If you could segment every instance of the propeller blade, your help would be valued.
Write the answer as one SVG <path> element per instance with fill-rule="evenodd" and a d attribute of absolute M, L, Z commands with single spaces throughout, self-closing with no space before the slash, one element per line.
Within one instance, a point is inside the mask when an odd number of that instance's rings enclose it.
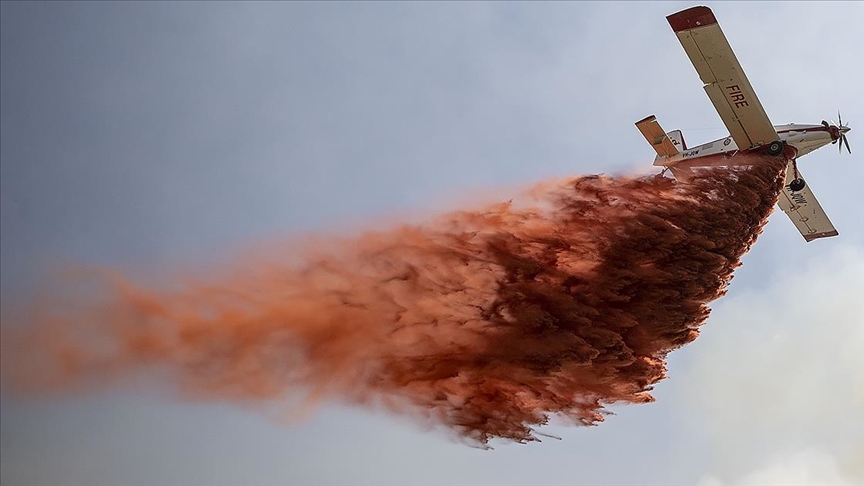
<path fill-rule="evenodd" d="M 838 111 L 838 121 L 839 125 L 837 126 L 841 127 L 843 126 L 842 124 L 842 120 L 839 109 Z"/>
<path fill-rule="evenodd" d="M 849 154 L 851 154 L 851 149 L 849 146 L 847 137 L 846 137 L 844 133 L 841 138 L 846 147 Z"/>

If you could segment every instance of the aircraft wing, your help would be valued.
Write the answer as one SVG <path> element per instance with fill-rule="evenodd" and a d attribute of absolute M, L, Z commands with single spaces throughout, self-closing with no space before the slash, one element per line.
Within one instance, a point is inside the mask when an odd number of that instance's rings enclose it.
<path fill-rule="evenodd" d="M 778 201 L 778 205 L 790 218 L 807 242 L 820 238 L 837 236 L 838 233 L 811 191 L 808 184 L 801 191 L 793 192 L 788 185 L 794 178 L 794 172 L 792 168 L 792 162 L 790 162 L 786 172 L 785 184 Z M 802 177 L 799 169 L 799 177 Z"/>
<path fill-rule="evenodd" d="M 743 150 L 757 147 L 779 140 L 778 136 L 755 93 L 711 10 L 707 7 L 700 6 L 687 9 L 668 16 L 667 19 L 704 84 L 704 88 L 714 106 L 739 149 Z"/>

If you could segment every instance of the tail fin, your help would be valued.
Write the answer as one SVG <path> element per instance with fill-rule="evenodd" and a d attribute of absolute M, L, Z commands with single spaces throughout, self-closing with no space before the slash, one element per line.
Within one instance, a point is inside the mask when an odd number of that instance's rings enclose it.
<path fill-rule="evenodd" d="M 681 130 L 676 130 L 666 133 L 666 134 L 670 139 L 674 145 L 678 148 L 679 151 L 685 151 L 687 148 L 686 143 L 682 134 Z"/>
<path fill-rule="evenodd" d="M 678 149 L 670 138 L 663 130 L 657 121 L 655 116 L 651 115 L 635 123 L 636 126 L 648 142 L 655 150 L 659 157 L 669 157 L 679 153 Z"/>

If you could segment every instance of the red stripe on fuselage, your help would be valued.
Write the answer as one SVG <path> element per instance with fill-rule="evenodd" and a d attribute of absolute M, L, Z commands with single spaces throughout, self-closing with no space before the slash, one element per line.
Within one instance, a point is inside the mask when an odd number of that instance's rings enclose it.
<path fill-rule="evenodd" d="M 793 132 L 800 133 L 807 133 L 824 132 L 828 133 L 830 137 L 833 141 L 838 139 L 840 135 L 839 129 L 835 126 L 831 126 L 827 127 L 823 125 L 819 125 L 817 126 L 803 127 L 791 128 L 783 130 L 777 130 L 778 135 L 780 134 Z"/>
<path fill-rule="evenodd" d="M 824 126 L 815 126 L 807 128 L 793 128 L 782 130 L 777 130 L 778 134 L 784 133 L 795 132 L 815 132 L 822 131 L 830 133 L 830 129 Z"/>

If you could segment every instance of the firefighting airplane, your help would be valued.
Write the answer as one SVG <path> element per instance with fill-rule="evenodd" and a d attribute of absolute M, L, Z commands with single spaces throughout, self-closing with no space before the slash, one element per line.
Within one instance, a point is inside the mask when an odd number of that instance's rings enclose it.
<path fill-rule="evenodd" d="M 735 156 L 746 153 L 766 153 L 772 156 L 781 156 L 788 160 L 784 188 L 777 204 L 790 218 L 807 242 L 820 238 L 838 236 L 837 232 L 802 177 L 795 160 L 829 143 L 838 144 L 841 152 L 843 145 L 852 153 L 845 135 L 850 129 L 842 124 L 839 113 L 837 124 L 822 123 L 815 125 L 793 124 L 773 126 L 744 73 L 713 13 L 708 7 L 697 6 L 669 15 L 667 19 L 704 84 L 704 89 L 730 133 L 729 137 L 695 147 L 687 147 L 680 129 L 665 134 L 653 115 L 637 122 L 636 126 L 658 154 L 653 165 L 670 170 L 677 180 L 686 181 L 694 174 L 693 168 L 732 166 L 745 163 L 746 158 Z"/>

